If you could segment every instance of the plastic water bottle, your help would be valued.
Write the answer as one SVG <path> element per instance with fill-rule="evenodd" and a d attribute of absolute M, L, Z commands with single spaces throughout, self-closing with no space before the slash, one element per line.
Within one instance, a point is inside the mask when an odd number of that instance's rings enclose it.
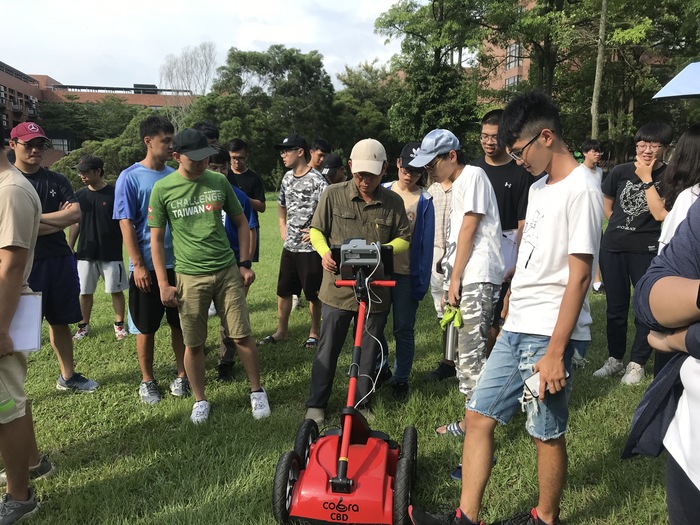
<path fill-rule="evenodd" d="M 16 403 L 15 402 L 14 398 L 12 398 L 6 387 L 4 382 L 0 378 L 0 414 L 10 410 L 14 409 Z"/>

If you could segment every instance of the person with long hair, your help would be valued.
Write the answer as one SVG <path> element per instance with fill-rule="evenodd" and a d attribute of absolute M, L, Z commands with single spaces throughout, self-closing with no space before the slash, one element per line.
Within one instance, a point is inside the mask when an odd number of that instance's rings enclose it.
<path fill-rule="evenodd" d="M 664 219 L 659 242 L 659 253 L 670 241 L 680 223 L 686 218 L 688 210 L 700 194 L 700 124 L 694 124 L 680 138 L 667 168 L 662 177 L 661 184 L 664 197 L 664 208 L 668 212 Z"/>

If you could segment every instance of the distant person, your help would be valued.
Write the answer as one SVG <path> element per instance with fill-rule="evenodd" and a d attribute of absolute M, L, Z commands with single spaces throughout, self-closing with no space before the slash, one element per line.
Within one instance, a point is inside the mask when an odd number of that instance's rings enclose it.
<path fill-rule="evenodd" d="M 412 369 L 415 352 L 415 330 L 416 314 L 421 301 L 430 287 L 430 279 L 432 267 L 433 243 L 435 232 L 435 219 L 432 196 L 424 187 L 423 177 L 426 172 L 421 168 L 413 168 L 409 163 L 417 156 L 421 144 L 417 142 L 410 142 L 405 145 L 396 161 L 398 172 L 398 181 L 385 183 L 383 186 L 400 196 L 403 201 L 410 228 L 409 250 L 394 257 L 394 271 L 391 278 L 395 281 L 395 287 L 391 289 L 391 303 L 393 322 L 393 330 L 396 346 L 396 356 L 393 377 L 389 369 L 387 356 L 383 356 L 385 369 L 381 371 L 384 377 L 391 377 L 389 384 L 398 400 L 405 401 L 409 393 L 409 379 Z"/>
<path fill-rule="evenodd" d="M 495 310 L 487 344 L 487 354 L 489 354 L 500 331 L 500 327 L 505 318 L 504 309 L 507 311 L 509 288 L 515 269 L 518 247 L 525 222 L 529 189 L 534 180 L 523 167 L 518 165 L 497 142 L 498 129 L 503 110 L 498 109 L 488 112 L 482 119 L 480 142 L 484 155 L 472 164 L 483 169 L 487 175 L 494 189 L 502 231 L 501 250 L 505 266 L 504 278 Z"/>
<path fill-rule="evenodd" d="M 178 312 L 175 307 L 166 307 L 161 303 L 159 285 L 155 272 L 151 251 L 151 234 L 147 224 L 149 201 L 153 185 L 175 170 L 164 163 L 172 158 L 172 146 L 174 127 L 170 121 L 161 116 L 151 116 L 142 121 L 139 128 L 140 137 L 146 148 L 146 158 L 122 171 L 116 183 L 113 219 L 119 220 L 125 246 L 130 258 L 129 299 L 129 331 L 136 336 L 136 348 L 142 377 L 138 392 L 141 402 L 148 404 L 157 404 L 161 399 L 160 389 L 154 374 L 154 356 L 155 334 L 159 329 L 164 314 L 170 327 L 172 348 L 175 358 L 176 376 L 170 384 L 170 393 L 177 397 L 188 397 L 190 390 L 184 367 L 184 347 Z M 164 240 L 166 263 L 171 282 L 175 283 L 173 247 L 170 231 L 166 231 Z"/>
<path fill-rule="evenodd" d="M 312 142 L 308 152 L 309 156 L 309 160 L 308 164 L 315 170 L 321 172 L 322 167 L 325 156 L 331 153 L 331 147 L 329 142 L 322 138 L 315 138 Z"/>
<path fill-rule="evenodd" d="M 4 128 L 0 125 L 0 296 L 2 300 L 0 311 L 0 381 L 3 386 L 3 405 L 0 411 L 0 453 L 5 469 L 0 475 L 6 487 L 5 494 L 0 502 L 0 519 L 7 524 L 15 523 L 35 513 L 39 509 L 33 488 L 29 486 L 29 480 L 48 476 L 53 469 L 51 463 L 38 452 L 30 405 L 27 400 L 24 387 L 27 373 L 27 353 L 15 352 L 14 343 L 8 332 L 22 293 L 32 292 L 27 283 L 32 269 L 33 256 L 42 214 L 42 206 L 36 191 L 21 173 L 10 164 L 6 157 L 5 136 Z M 24 135 L 26 139 L 35 141 L 41 137 Z M 35 142 L 40 149 L 45 142 Z"/>
<path fill-rule="evenodd" d="M 536 445 L 539 498 L 536 506 L 503 523 L 527 525 L 560 525 L 561 499 L 567 473 L 566 432 L 573 371 L 572 358 L 577 347 L 583 355 L 590 342 L 591 316 L 587 298 L 599 242 L 602 219 L 602 195 L 597 183 L 569 152 L 561 136 L 561 123 L 558 110 L 546 95 L 527 91 L 513 98 L 504 111 L 499 127 L 499 141 L 513 159 L 533 174 L 548 173 L 531 186 L 524 230 L 517 260 L 517 268 L 512 281 L 509 314 L 465 411 L 466 431 L 462 453 L 463 474 L 459 507 L 448 516 L 433 515 L 415 506 L 409 507 L 409 514 L 414 525 L 473 525 L 478 523 L 485 489 L 491 475 L 495 444 L 494 435 L 497 425 L 508 423 L 517 412 L 526 411 L 525 427 Z M 539 371 L 539 382 L 533 387 L 537 397 L 525 387 L 525 380 Z"/>
<path fill-rule="evenodd" d="M 78 273 L 80 282 L 80 303 L 82 314 L 82 319 L 72 339 L 79 340 L 87 336 L 91 328 L 90 324 L 94 295 L 99 277 L 103 278 L 105 285 L 105 292 L 111 294 L 115 318 L 113 327 L 117 341 L 127 337 L 128 333 L 124 326 L 125 304 L 124 290 L 128 289 L 128 277 L 123 264 L 122 237 L 119 222 L 113 219 L 115 187 L 104 182 L 104 161 L 100 158 L 89 154 L 82 157 L 75 167 L 85 187 L 76 192 L 82 215 L 81 222 L 71 225 L 69 232 L 69 245 L 74 250 L 77 239 L 78 243 L 76 253 Z"/>
<path fill-rule="evenodd" d="M 64 230 L 81 219 L 80 208 L 71 185 L 64 175 L 41 167 L 44 152 L 49 146 L 49 141 L 40 126 L 31 122 L 24 122 L 12 129 L 10 144 L 16 155 L 15 165 L 35 188 L 42 204 L 42 214 L 32 271 L 28 281 L 30 288 L 36 292 L 42 292 L 42 312 L 48 323 L 51 344 L 58 358 L 61 371 L 56 384 L 57 390 L 69 390 L 79 392 L 93 392 L 99 387 L 98 383 L 75 371 L 72 333 L 69 325 L 82 320 L 79 298 L 79 285 L 75 258 L 66 240 Z"/>
<path fill-rule="evenodd" d="M 322 323 L 319 344 L 313 360 L 306 417 L 322 425 L 334 381 L 337 362 L 352 320 L 357 316 L 358 303 L 353 289 L 335 287 L 337 265 L 333 259 L 330 246 L 341 245 L 345 240 L 361 238 L 367 241 L 393 245 L 395 256 L 409 249 L 410 228 L 401 197 L 379 185 L 388 167 L 386 152 L 381 143 L 373 139 L 364 139 L 355 144 L 350 155 L 349 167 L 354 179 L 329 186 L 324 190 L 311 223 L 311 237 L 314 248 L 321 257 L 324 271 L 319 297 L 322 303 Z M 382 339 L 390 302 L 390 292 L 383 287 L 372 290 L 377 299 L 372 305 L 365 322 L 365 333 L 362 338 L 362 353 L 355 399 L 359 410 L 367 417 L 371 417 L 370 409 L 376 360 L 380 350 L 378 340 Z M 342 210 L 354 210 L 338 214 Z"/>
<path fill-rule="evenodd" d="M 662 161 L 673 136 L 672 128 L 665 123 L 651 122 L 640 127 L 634 138 L 637 153 L 635 161 L 615 166 L 602 184 L 604 196 L 604 209 L 608 224 L 601 243 L 600 263 L 606 291 L 607 345 L 609 356 L 604 365 L 592 374 L 599 378 L 622 374 L 621 383 L 631 385 L 639 383 L 644 375 L 644 366 L 651 355 L 652 349 L 647 341 L 648 329 L 635 319 L 635 332 L 629 363 L 625 366 L 623 362 L 627 344 L 627 329 L 631 295 L 630 290 L 644 274 L 658 251 L 661 223 L 666 214 L 659 186 L 666 164 Z"/>
<path fill-rule="evenodd" d="M 225 331 L 234 341 L 250 382 L 252 414 L 255 419 L 269 417 L 270 411 L 267 395 L 260 383 L 258 352 L 251 334 L 249 314 L 244 292 L 244 285 L 248 285 L 256 278 L 251 266 L 249 247 L 249 227 L 241 206 L 225 176 L 206 169 L 211 155 L 216 153 L 201 132 L 188 128 L 178 133 L 173 140 L 173 156 L 179 166 L 177 170 L 155 183 L 150 199 L 148 224 L 151 229 L 153 262 L 159 285 L 161 302 L 167 307 L 178 307 L 185 347 L 185 366 L 195 399 L 190 418 L 194 424 L 204 423 L 209 418 L 210 406 L 205 393 L 205 365 L 204 346 L 207 335 L 207 309 L 213 299 Z M 238 228 L 239 247 L 241 260 L 237 261 L 227 239 L 222 218 L 222 209 L 234 220 Z M 176 283 L 172 283 L 166 267 L 165 236 L 167 226 L 172 231 L 175 256 Z"/>
<path fill-rule="evenodd" d="M 232 179 L 228 178 L 230 182 L 242 190 L 249 198 L 254 211 L 256 220 L 259 222 L 259 213 L 264 213 L 266 209 L 264 184 L 260 176 L 248 167 L 249 159 L 249 148 L 246 142 L 238 137 L 227 144 L 231 163 Z M 259 228 L 254 231 L 255 241 L 251 240 L 251 245 L 255 247 L 251 259 L 254 263 L 259 261 L 260 242 L 260 230 Z"/>
<path fill-rule="evenodd" d="M 603 173 L 598 164 L 599 164 L 602 152 L 602 146 L 600 142 L 591 138 L 582 144 L 581 151 L 583 155 L 583 165 L 590 170 L 591 174 L 602 184 Z M 605 293 L 605 288 L 602 281 L 602 276 L 600 268 L 598 266 L 593 284 L 593 292 L 598 294 Z"/>
<path fill-rule="evenodd" d="M 205 135 L 209 144 L 210 145 L 219 143 L 220 132 L 218 127 L 213 123 L 209 121 L 199 121 L 192 126 L 192 129 L 199 131 Z"/>
<path fill-rule="evenodd" d="M 320 171 L 321 173 L 329 185 L 344 182 L 348 179 L 342 160 L 337 154 L 332 153 L 325 156 Z"/>
<path fill-rule="evenodd" d="M 221 340 L 217 376 L 219 381 L 228 382 L 233 381 L 233 366 L 236 353 L 236 344 L 222 325 L 221 331 Z M 219 145 L 211 145 L 218 152 L 209 158 L 208 168 L 226 176 L 229 169 L 229 156 L 227 151 Z M 240 246 L 238 236 L 238 228 L 234 221 L 227 213 L 223 212 L 225 229 L 229 244 L 234 253 L 237 262 L 241 261 L 240 254 Z M 259 227 L 250 200 L 242 190 L 232 185 L 233 190 L 241 205 L 251 231 Z M 217 312 L 212 300 L 211 312 L 213 306 L 215 316 Z M 246 297 L 250 286 L 245 286 Z M 251 234 L 250 239 L 254 242 L 255 236 Z M 252 245 L 248 251 L 254 251 Z"/>
<path fill-rule="evenodd" d="M 284 165 L 288 170 L 283 177 L 278 198 L 278 214 L 280 234 L 284 244 L 280 261 L 277 287 L 278 309 L 278 324 L 275 332 L 259 341 L 258 345 L 265 345 L 287 340 L 290 314 L 292 310 L 292 295 L 300 295 L 303 290 L 308 301 L 311 318 L 311 324 L 308 337 L 304 343 L 304 348 L 315 349 L 318 342 L 321 318 L 321 303 L 318 296 L 323 274 L 320 257 L 311 244 L 309 230 L 312 219 L 322 193 L 327 186 L 327 182 L 320 173 L 307 164 L 308 147 L 305 138 L 293 133 L 275 146 L 282 158 Z"/>

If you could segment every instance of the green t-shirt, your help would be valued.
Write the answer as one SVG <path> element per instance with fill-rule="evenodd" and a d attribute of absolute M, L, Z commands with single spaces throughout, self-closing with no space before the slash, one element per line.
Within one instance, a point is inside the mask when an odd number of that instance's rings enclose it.
<path fill-rule="evenodd" d="M 222 209 L 232 217 L 242 213 L 242 208 L 230 184 L 222 174 L 207 170 L 198 180 L 188 180 L 176 171 L 157 182 L 154 186 L 150 197 L 148 227 L 164 228 L 168 222 L 172 232 L 176 272 L 189 275 L 199 275 L 215 273 L 235 263 L 235 257 L 227 239 L 222 218 Z"/>

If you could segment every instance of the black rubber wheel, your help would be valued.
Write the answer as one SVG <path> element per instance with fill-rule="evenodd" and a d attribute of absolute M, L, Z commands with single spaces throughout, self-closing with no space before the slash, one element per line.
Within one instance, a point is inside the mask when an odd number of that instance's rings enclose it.
<path fill-rule="evenodd" d="M 402 445 L 400 453 L 400 458 L 406 458 L 412 460 L 412 478 L 414 483 L 417 478 L 418 472 L 417 468 L 418 466 L 418 460 L 417 443 L 418 441 L 417 432 L 414 426 L 409 426 L 404 429 L 402 441 Z"/>
<path fill-rule="evenodd" d="M 394 480 L 393 503 L 393 525 L 411 525 L 411 520 L 408 514 L 408 508 L 411 503 L 412 492 L 413 488 L 413 472 L 414 468 L 413 461 L 409 458 L 405 458 L 398 459 L 396 470 L 396 475 Z"/>
<path fill-rule="evenodd" d="M 279 524 L 284 525 L 289 524 L 290 511 L 293 488 L 299 478 L 299 474 L 301 469 L 299 457 L 295 451 L 288 451 L 281 456 L 278 462 L 273 483 L 273 515 Z"/>
<path fill-rule="evenodd" d="M 301 461 L 300 465 L 303 470 L 308 463 L 309 457 L 310 445 L 315 442 L 319 435 L 319 431 L 317 423 L 311 419 L 305 419 L 299 427 L 295 441 L 294 450 L 298 455 Z"/>

